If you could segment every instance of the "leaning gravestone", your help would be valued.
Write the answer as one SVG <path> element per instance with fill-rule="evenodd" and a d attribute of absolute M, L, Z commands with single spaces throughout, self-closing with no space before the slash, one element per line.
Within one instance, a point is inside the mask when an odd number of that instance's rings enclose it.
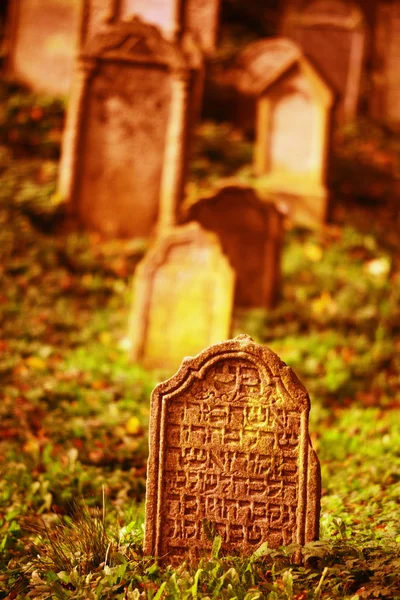
<path fill-rule="evenodd" d="M 172 563 L 185 559 L 195 560 L 211 547 L 205 529 L 213 530 L 222 537 L 222 551 L 250 555 L 264 542 L 273 548 L 294 543 L 301 545 L 318 538 L 320 503 L 320 471 L 318 459 L 311 445 L 308 431 L 309 399 L 307 392 L 293 372 L 269 348 L 254 343 L 250 337 L 242 335 L 234 339 L 214 345 L 192 358 L 186 358 L 176 375 L 156 387 L 152 394 L 150 424 L 150 449 L 146 503 L 145 553 L 162 557 Z"/>
<path fill-rule="evenodd" d="M 129 338 L 132 344 L 132 358 L 148 367 L 172 371 L 179 366 L 183 356 L 197 353 L 205 346 L 227 338 L 230 332 L 234 284 L 234 272 L 222 252 L 217 236 L 204 230 L 196 223 L 190 223 L 185 226 L 174 228 L 159 237 L 155 245 L 138 266 L 135 276 L 133 305 Z"/>
<path fill-rule="evenodd" d="M 244 308 L 270 308 L 276 301 L 279 293 L 280 275 L 280 256 L 283 237 L 283 216 L 273 203 L 268 203 L 261 200 L 254 190 L 248 187 L 229 185 L 219 189 L 214 195 L 200 199 L 187 208 L 186 217 L 190 220 L 196 220 L 205 228 L 215 232 L 218 236 L 223 249 L 236 273 L 235 305 Z"/>
<path fill-rule="evenodd" d="M 128 23 L 116 23 L 108 26 L 89 40 L 77 64 L 68 111 L 62 150 L 58 191 L 68 204 L 70 215 L 88 228 L 109 236 L 132 237 L 148 237 L 159 220 L 162 225 L 174 222 L 176 207 L 183 193 L 188 127 L 188 112 L 192 71 L 187 58 L 178 46 L 165 40 L 157 29 L 136 19 Z"/>
<path fill-rule="evenodd" d="M 79 27 L 81 4 L 80 0 L 10 0 L 7 24 L 5 33 L 6 37 L 5 49 L 7 54 L 6 67 L 8 73 L 29 85 L 33 90 L 56 95 L 65 95 L 69 90 L 73 68 L 73 63 L 79 42 Z"/>

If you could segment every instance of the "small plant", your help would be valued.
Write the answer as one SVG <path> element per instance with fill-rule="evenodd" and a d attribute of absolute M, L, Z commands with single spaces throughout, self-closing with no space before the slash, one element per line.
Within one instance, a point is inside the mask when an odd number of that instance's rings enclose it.
<path fill-rule="evenodd" d="M 75 569 L 80 575 L 85 575 L 96 569 L 101 565 L 107 565 L 110 559 L 110 551 L 112 547 L 112 541 L 106 530 L 106 514 L 103 495 L 103 507 L 90 508 L 85 504 L 73 503 L 71 517 L 58 518 L 51 524 L 47 524 L 43 519 L 40 524 L 31 525 L 30 529 L 39 537 L 32 547 L 34 556 L 33 563 L 38 572 L 52 571 L 56 573 L 62 571 L 69 572 Z"/>

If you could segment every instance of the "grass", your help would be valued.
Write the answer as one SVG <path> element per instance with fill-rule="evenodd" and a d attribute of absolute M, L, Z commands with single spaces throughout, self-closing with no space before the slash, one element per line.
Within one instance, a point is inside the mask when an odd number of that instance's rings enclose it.
<path fill-rule="evenodd" d="M 39 119 L 34 97 L 11 90 L 1 96 L 0 149 L 0 370 L 2 395 L 0 409 L 0 599 L 187 599 L 294 600 L 344 598 L 354 600 L 375 598 L 400 599 L 400 395 L 400 284 L 399 237 L 395 203 L 388 197 L 378 205 L 354 191 L 337 196 L 333 223 L 316 234 L 293 228 L 286 237 L 283 259 L 283 281 L 280 305 L 268 314 L 258 311 L 235 315 L 235 333 L 246 332 L 268 345 L 293 367 L 308 389 L 312 398 L 311 433 L 322 465 L 323 487 L 320 541 L 305 546 L 303 565 L 292 564 L 293 548 L 270 549 L 264 545 L 251 557 L 226 557 L 220 538 L 214 537 L 212 554 L 193 566 L 163 567 L 142 552 L 149 396 L 158 378 L 129 362 L 125 349 L 132 276 L 144 249 L 133 241 L 105 241 L 94 235 L 55 232 L 64 208 L 55 194 L 58 150 L 45 142 L 57 139 L 54 129 L 62 125 L 62 108 L 41 100 Z M 30 126 L 17 131 L 33 141 L 26 144 L 12 134 L 20 112 L 30 115 Z M 211 142 L 224 154 L 223 136 L 206 127 L 203 146 Z M 212 170 L 214 156 L 202 151 Z M 349 165 L 360 164 L 350 156 L 345 155 Z M 337 191 L 343 185 L 337 171 Z"/>

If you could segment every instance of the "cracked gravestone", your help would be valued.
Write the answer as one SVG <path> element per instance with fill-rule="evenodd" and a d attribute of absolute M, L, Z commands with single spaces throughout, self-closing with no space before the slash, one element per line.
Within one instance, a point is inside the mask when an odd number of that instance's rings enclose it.
<path fill-rule="evenodd" d="M 308 431 L 309 399 L 307 392 L 294 373 L 267 347 L 257 344 L 248 336 L 242 336 L 211 346 L 193 358 L 186 358 L 176 375 L 155 387 L 151 398 L 150 445 L 146 507 L 145 552 L 173 563 L 196 560 L 210 551 L 211 542 L 207 533 L 212 531 L 222 537 L 222 552 L 250 555 L 265 542 L 273 548 L 294 543 L 301 545 L 318 538 L 321 487 L 319 462 L 311 444 Z"/>
<path fill-rule="evenodd" d="M 376 10 L 376 24 L 374 32 L 374 59 L 372 79 L 371 109 L 373 117 L 395 127 L 397 129 L 400 123 L 400 72 L 399 68 L 400 60 L 400 2 L 398 0 L 388 3 L 378 3 Z"/>

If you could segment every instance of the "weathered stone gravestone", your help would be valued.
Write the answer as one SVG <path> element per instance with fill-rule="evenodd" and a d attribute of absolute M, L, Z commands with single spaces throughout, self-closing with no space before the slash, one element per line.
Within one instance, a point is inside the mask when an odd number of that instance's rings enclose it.
<path fill-rule="evenodd" d="M 339 120 L 346 121 L 353 119 L 357 112 L 364 61 L 364 52 L 366 27 L 363 15 L 359 8 L 351 2 L 338 0 L 317 0 L 306 5 L 303 9 L 293 11 L 284 27 L 285 34 L 293 38 L 301 47 L 305 54 L 318 69 L 335 91 L 339 100 L 335 111 Z"/>
<path fill-rule="evenodd" d="M 111 23 L 127 22 L 137 18 L 148 24 L 156 26 L 163 37 L 167 40 L 180 46 L 186 54 L 192 54 L 190 59 L 194 68 L 192 84 L 191 119 L 196 122 L 200 115 L 203 98 L 204 76 L 204 56 L 211 55 L 215 52 L 216 48 L 219 19 L 220 0 L 84 0 L 85 6 L 81 29 L 83 39 L 87 41 Z"/>
<path fill-rule="evenodd" d="M 235 305 L 245 308 L 267 308 L 273 306 L 279 294 L 280 276 L 280 256 L 283 237 L 283 216 L 274 204 L 262 201 L 251 187 L 231 186 L 221 187 L 215 195 L 198 200 L 187 208 L 186 218 L 200 223 L 203 227 L 216 233 L 224 251 L 236 273 Z"/>
<path fill-rule="evenodd" d="M 5 50 L 7 54 L 6 67 L 7 72 L 30 86 L 33 90 L 56 95 L 63 95 L 68 93 L 73 69 L 73 62 L 79 46 L 80 0 L 10 0 L 6 31 L 6 37 Z"/>
<path fill-rule="evenodd" d="M 88 228 L 112 236 L 147 236 L 151 234 L 157 221 L 164 226 L 174 222 L 176 209 L 183 192 L 186 155 L 188 108 L 190 101 L 191 70 L 187 58 L 178 46 L 165 40 L 155 27 L 136 20 L 129 23 L 112 24 L 88 41 L 78 63 L 71 94 L 63 143 L 59 181 L 59 192 L 68 202 L 70 213 Z"/>
<path fill-rule="evenodd" d="M 242 94 L 255 97 L 257 101 L 256 130 L 256 139 L 254 157 L 255 174 L 263 178 L 260 190 L 285 201 L 294 221 L 312 226 L 320 224 L 326 219 L 328 204 L 328 191 L 326 185 L 326 174 L 330 135 L 330 123 L 333 94 L 330 88 L 293 42 L 284 38 L 271 38 L 251 43 L 237 59 L 237 64 L 232 76 Z"/>
<path fill-rule="evenodd" d="M 320 503 L 320 465 L 310 442 L 308 431 L 309 398 L 307 392 L 291 370 L 268 348 L 255 343 L 246 335 L 234 339 L 211 346 L 194 358 L 186 358 L 176 375 L 156 387 L 152 394 L 150 424 L 150 449 L 146 503 L 145 553 L 162 557 L 169 562 L 193 560 L 206 553 L 211 544 L 206 534 L 205 525 L 222 537 L 223 552 L 251 555 L 264 541 L 274 548 L 294 542 L 301 545 L 318 538 Z"/>
<path fill-rule="evenodd" d="M 373 75 L 371 79 L 372 87 L 372 94 L 371 111 L 374 117 L 398 128 L 400 124 L 400 8 L 400 2 L 398 0 L 388 3 L 378 3 L 376 10 L 376 22 L 374 42 L 374 48 Z"/>
<path fill-rule="evenodd" d="M 184 226 L 174 228 L 160 236 L 154 246 L 138 266 L 135 276 L 133 305 L 129 337 L 132 344 L 132 358 L 148 367 L 172 371 L 178 367 L 183 356 L 196 354 L 206 345 L 226 339 L 230 333 L 234 285 L 234 273 L 222 251 L 216 236 L 204 230 L 196 223 L 190 223 Z"/>

